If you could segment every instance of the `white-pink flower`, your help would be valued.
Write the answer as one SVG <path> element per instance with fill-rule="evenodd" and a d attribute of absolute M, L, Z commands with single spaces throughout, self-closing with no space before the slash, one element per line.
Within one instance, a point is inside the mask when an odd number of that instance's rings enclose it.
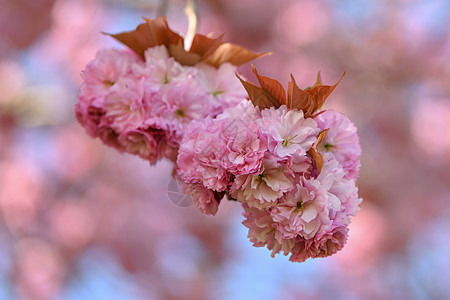
<path fill-rule="evenodd" d="M 362 200 L 358 196 L 358 190 L 354 180 L 345 178 L 346 173 L 338 162 L 329 156 L 324 165 L 321 173 L 316 179 L 321 182 L 322 187 L 327 191 L 328 197 L 328 202 L 329 218 L 340 223 L 349 224 L 350 220 L 350 216 L 354 216 L 359 209 L 359 206 Z"/>
<path fill-rule="evenodd" d="M 169 84 L 173 85 L 183 81 L 187 78 L 191 77 L 196 73 L 196 69 L 192 67 L 186 67 L 179 64 L 174 58 L 169 56 L 167 48 L 163 45 L 152 47 L 147 49 L 144 54 L 145 58 L 145 63 L 141 64 L 134 64 L 132 68 L 134 76 L 141 78 L 145 78 L 146 85 L 149 90 L 156 93 L 162 87 Z"/>
<path fill-rule="evenodd" d="M 252 102 L 246 99 L 242 99 L 236 106 L 230 107 L 224 110 L 224 112 L 215 118 L 219 120 L 224 119 L 228 119 L 239 120 L 245 123 L 254 125 L 259 126 L 259 120 L 261 117 L 261 113 L 258 107 L 255 107 Z"/>
<path fill-rule="evenodd" d="M 185 80 L 187 81 L 176 85 L 167 85 L 162 87 L 156 95 L 152 95 L 152 99 L 147 99 L 148 113 L 145 124 L 152 127 L 160 128 L 165 130 L 170 143 L 175 146 L 178 146 L 183 136 L 186 126 L 193 120 L 198 120 L 208 116 L 209 108 L 206 96 L 196 89 L 196 83 L 191 80 Z"/>
<path fill-rule="evenodd" d="M 231 189 L 233 197 L 246 204 L 251 207 L 262 209 L 274 206 L 277 202 L 277 200 L 283 196 L 283 194 L 289 191 L 293 188 L 292 181 L 293 180 L 292 176 L 283 165 L 276 162 L 273 157 L 266 157 L 263 161 L 263 169 L 261 173 L 257 174 L 249 174 L 236 176 L 235 180 Z"/>
<path fill-rule="evenodd" d="M 309 180 L 300 178 L 295 190 L 289 193 L 279 201 L 279 203 L 272 209 L 271 214 L 277 228 L 281 233 L 284 238 L 293 238 L 300 236 L 306 239 L 312 238 L 319 230 L 322 226 L 332 223 L 328 217 L 328 208 L 327 193 L 321 186 L 319 181 L 313 179 Z"/>
<path fill-rule="evenodd" d="M 139 81 L 134 78 L 126 78 L 124 77 L 116 83 L 114 89 L 105 98 L 103 108 L 105 112 L 105 117 L 110 124 L 110 127 L 114 129 L 117 133 L 121 133 L 130 130 L 136 129 L 143 124 L 145 115 L 144 98 L 144 81 L 139 79 Z"/>
<path fill-rule="evenodd" d="M 310 118 L 305 119 L 303 115 L 303 111 L 293 110 L 289 110 L 284 105 L 277 109 L 273 108 L 263 110 L 261 113 L 262 114 L 261 125 L 263 133 L 267 136 L 269 148 L 270 152 L 280 158 L 306 155 L 306 153 L 317 139 L 317 135 L 320 131 L 315 121 Z"/>

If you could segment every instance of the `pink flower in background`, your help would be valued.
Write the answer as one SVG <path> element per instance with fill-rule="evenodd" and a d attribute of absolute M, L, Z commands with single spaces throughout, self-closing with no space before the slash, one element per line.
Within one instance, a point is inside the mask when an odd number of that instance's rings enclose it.
<path fill-rule="evenodd" d="M 115 130 L 115 132 L 120 133 L 141 127 L 145 117 L 144 96 L 144 81 L 139 79 L 139 81 L 134 78 L 127 78 L 129 77 L 121 79 L 117 82 L 112 90 L 105 98 L 103 108 L 105 112 L 105 117 L 111 128 Z"/>
<path fill-rule="evenodd" d="M 327 110 L 316 117 L 315 119 L 321 130 L 329 129 L 326 138 L 319 144 L 318 149 L 325 155 L 332 155 L 342 166 L 346 172 L 346 178 L 355 179 L 359 176 L 360 162 L 361 148 L 355 125 L 343 114 L 332 110 Z"/>
<path fill-rule="evenodd" d="M 315 121 L 312 118 L 304 119 L 302 111 L 292 110 L 288 110 L 285 105 L 277 109 L 272 108 L 263 110 L 262 113 L 262 131 L 267 137 L 270 152 L 280 158 L 296 156 L 303 156 L 311 147 L 317 138 L 317 135 L 320 131 Z"/>
<path fill-rule="evenodd" d="M 223 110 L 229 107 L 234 107 L 240 103 L 247 95 L 246 91 L 234 75 L 236 67 L 228 63 L 225 63 L 220 65 L 218 69 L 206 64 L 199 64 L 197 67 L 198 71 L 195 76 L 201 85 L 205 88 L 210 99 L 209 101 L 212 105 L 212 109 L 213 114 L 218 114 L 223 112 Z"/>
<path fill-rule="evenodd" d="M 159 92 L 152 99 L 148 100 L 149 112 L 144 123 L 149 126 L 164 129 L 167 133 L 168 141 L 171 145 L 178 146 L 183 136 L 185 128 L 192 120 L 204 118 L 209 115 L 209 104 L 206 98 L 206 95 L 201 92 L 195 82 L 186 78 L 185 82 L 181 82 L 176 85 L 169 85 L 163 86 Z"/>
<path fill-rule="evenodd" d="M 56 0 L 43 0 L 38 3 L 34 1 L 26 0 L 17 0 L 13 1 L 5 0 L 0 0 L 0 5 L 1 9 L 0 14 L 0 60 L 13 53 L 19 50 L 26 50 L 44 33 L 52 27 L 52 13 Z"/>
<path fill-rule="evenodd" d="M 170 84 L 170 85 L 179 83 L 192 76 L 196 73 L 196 69 L 192 67 L 186 67 L 179 64 L 174 58 L 169 56 L 166 46 L 161 45 L 149 48 L 145 52 L 145 63 L 139 64 L 135 64 L 132 66 L 133 74 L 138 77 L 145 77 L 147 86 L 153 93 L 159 91 L 162 86 Z"/>
<path fill-rule="evenodd" d="M 106 49 L 98 51 L 95 59 L 88 63 L 85 70 L 82 71 L 81 76 L 83 80 L 83 84 L 81 86 L 81 93 L 83 97 L 88 99 L 92 98 L 100 100 L 110 92 L 112 87 L 116 84 L 118 80 L 124 76 L 131 74 L 131 65 L 143 63 L 134 53 L 124 50 Z"/>

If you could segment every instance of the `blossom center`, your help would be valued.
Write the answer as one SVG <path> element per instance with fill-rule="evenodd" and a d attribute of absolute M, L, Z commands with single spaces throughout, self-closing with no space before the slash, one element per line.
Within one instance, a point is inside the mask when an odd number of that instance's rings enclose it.
<path fill-rule="evenodd" d="M 115 83 L 115 82 L 110 80 L 107 80 L 103 81 L 103 82 L 106 87 L 112 87 Z"/>
<path fill-rule="evenodd" d="M 168 84 L 169 82 L 168 75 L 169 74 L 165 73 L 163 81 L 164 84 Z"/>
<path fill-rule="evenodd" d="M 303 206 L 301 201 L 298 201 L 296 205 L 297 210 L 298 209 L 301 209 L 302 207 Z"/>
<path fill-rule="evenodd" d="M 211 93 L 213 97 L 216 97 L 221 94 L 224 93 L 223 91 L 219 90 L 217 91 L 215 91 Z"/>
<path fill-rule="evenodd" d="M 332 150 L 330 149 L 334 147 L 332 144 L 327 143 L 323 145 L 325 146 L 324 147 L 326 151 Z"/>
<path fill-rule="evenodd" d="M 178 117 L 184 117 L 185 115 L 185 114 L 184 110 L 180 108 L 181 109 L 179 109 L 175 111 L 175 115 Z"/>
<path fill-rule="evenodd" d="M 291 141 L 296 137 L 297 137 L 298 134 L 294 135 L 296 136 L 291 137 L 289 136 L 285 137 L 281 143 L 284 147 L 290 146 L 289 145 L 293 143 Z"/>

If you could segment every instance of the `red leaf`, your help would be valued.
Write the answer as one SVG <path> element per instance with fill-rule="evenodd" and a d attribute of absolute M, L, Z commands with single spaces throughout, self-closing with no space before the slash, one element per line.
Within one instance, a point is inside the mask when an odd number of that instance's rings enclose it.
<path fill-rule="evenodd" d="M 193 39 L 191 47 L 189 51 L 189 52 L 197 54 L 204 58 L 210 55 L 216 51 L 221 44 L 223 44 L 222 40 L 223 34 L 222 34 L 218 37 L 213 39 L 201 34 L 196 34 Z"/>
<path fill-rule="evenodd" d="M 288 99 L 287 104 L 288 108 L 296 108 L 302 110 L 304 113 L 305 118 L 312 117 L 315 112 L 322 107 L 326 99 L 333 91 L 340 82 L 346 73 L 344 72 L 341 78 L 335 85 L 331 86 L 323 85 L 321 80 L 320 73 L 318 73 L 316 82 L 314 86 L 310 88 L 303 90 L 299 88 L 296 83 L 291 73 L 291 82 L 289 82 L 288 95 Z"/>
<path fill-rule="evenodd" d="M 288 96 L 287 107 L 291 109 L 295 108 L 303 111 L 306 119 L 311 113 L 314 109 L 314 103 L 312 97 L 307 93 L 303 90 L 298 87 L 292 74 L 291 75 L 291 80 L 288 85 Z"/>
<path fill-rule="evenodd" d="M 239 80 L 240 80 L 247 92 L 249 96 L 249 98 L 255 106 L 258 106 L 261 110 L 266 108 L 275 107 L 279 107 L 280 105 L 278 101 L 272 97 L 269 97 L 268 93 L 264 91 L 261 87 L 256 86 L 253 84 L 245 81 L 241 78 L 239 76 L 236 71 L 236 75 Z"/>
<path fill-rule="evenodd" d="M 253 72 L 256 76 L 259 82 L 261 87 L 265 92 L 269 94 L 268 96 L 273 98 L 275 99 L 281 104 L 286 102 L 286 92 L 282 85 L 277 80 L 269 78 L 269 77 L 262 76 L 259 74 L 254 66 L 252 66 Z"/>
<path fill-rule="evenodd" d="M 217 68 L 222 64 L 227 62 L 237 66 L 241 65 L 269 53 L 256 53 L 242 47 L 232 44 L 222 42 L 222 35 L 216 38 L 210 38 L 204 35 L 198 34 L 194 36 L 190 51 L 184 50 L 184 39 L 178 34 L 172 31 L 169 27 L 165 15 L 152 20 L 144 17 L 145 22 L 138 25 L 136 29 L 132 31 L 115 34 L 108 34 L 131 49 L 144 59 L 144 51 L 149 48 L 160 45 L 165 45 L 168 50 L 170 55 L 183 65 L 187 65 L 192 66 L 202 61 Z"/>
<path fill-rule="evenodd" d="M 180 41 L 183 42 L 183 38 L 169 28 L 165 17 L 162 16 L 152 20 L 145 18 L 146 23 L 140 23 L 134 31 L 133 31 L 116 34 L 108 34 L 134 51 L 144 59 L 144 53 L 147 48 L 153 47 L 159 45 L 166 45 L 173 44 L 177 45 Z"/>
<path fill-rule="evenodd" d="M 227 62 L 232 64 L 236 66 L 239 66 L 262 56 L 271 54 L 271 52 L 260 53 L 256 53 L 249 50 L 243 47 L 234 44 L 228 43 L 223 43 L 210 55 L 203 61 L 217 68 L 222 64 Z"/>
<path fill-rule="evenodd" d="M 168 47 L 169 54 L 177 61 L 181 64 L 187 66 L 192 66 L 196 64 L 201 61 L 201 57 L 199 54 L 188 52 L 184 49 L 184 45 L 181 41 L 177 44 L 169 44 Z"/>

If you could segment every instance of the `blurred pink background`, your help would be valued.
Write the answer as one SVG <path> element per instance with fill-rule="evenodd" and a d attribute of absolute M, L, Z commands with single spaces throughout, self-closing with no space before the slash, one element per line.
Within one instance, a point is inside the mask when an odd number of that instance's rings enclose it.
<path fill-rule="evenodd" d="M 266 0 L 199 0 L 200 33 L 225 33 L 224 40 L 243 45 L 255 51 L 273 51 L 273 55 L 253 62 L 261 74 L 277 79 L 286 85 L 291 72 L 301 87 L 311 86 L 319 69 L 325 83 L 334 84 L 345 70 L 348 74 L 327 101 L 327 107 L 345 112 L 358 127 L 363 151 L 361 175 L 358 181 L 363 205 L 350 227 L 348 245 L 339 253 L 329 258 L 291 264 L 283 255 L 273 259 L 266 248 L 254 248 L 247 239 L 239 204 L 223 202 L 217 216 L 209 217 L 190 207 L 179 207 L 167 196 L 171 167 L 169 162 L 163 161 L 152 167 L 139 158 L 120 154 L 88 136 L 75 120 L 72 106 L 76 103 L 81 71 L 101 47 L 123 47 L 100 32 L 114 33 L 134 29 L 144 16 L 153 18 L 158 15 L 160 1 L 146 0 L 0 0 L 0 299 L 64 300 L 81 299 L 227 299 L 445 299 L 450 298 L 450 125 L 450 2 L 443 0 Z M 172 28 L 184 35 L 187 29 L 187 19 L 183 13 L 185 1 L 169 0 L 168 21 Z M 251 78 L 251 66 L 240 67 L 241 72 Z"/>

